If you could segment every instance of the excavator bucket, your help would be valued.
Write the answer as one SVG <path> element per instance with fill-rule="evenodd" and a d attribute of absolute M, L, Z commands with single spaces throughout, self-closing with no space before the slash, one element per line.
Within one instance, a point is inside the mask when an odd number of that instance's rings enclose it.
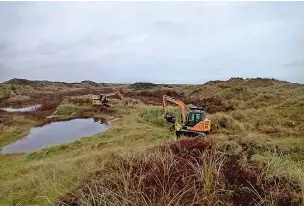
<path fill-rule="evenodd" d="M 175 118 L 176 120 L 175 116 L 169 113 L 167 113 L 164 115 L 164 119 L 165 118 L 167 122 L 171 123 L 175 123 Z"/>

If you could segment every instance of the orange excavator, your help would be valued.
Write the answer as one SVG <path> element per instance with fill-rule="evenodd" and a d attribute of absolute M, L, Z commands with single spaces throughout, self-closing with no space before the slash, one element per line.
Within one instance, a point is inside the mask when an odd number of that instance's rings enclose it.
<path fill-rule="evenodd" d="M 188 112 L 186 106 L 183 101 L 180 100 L 166 95 L 163 95 L 163 99 L 164 117 L 168 122 L 175 123 L 176 119 L 175 117 L 168 112 L 168 103 L 170 102 L 179 106 L 181 111 L 182 127 L 182 129 L 178 132 L 182 135 L 191 136 L 205 135 L 204 136 L 209 134 L 211 129 L 211 124 L 210 120 L 206 118 L 206 115 L 204 111 L 204 108 L 196 107 L 190 107 Z"/>
<path fill-rule="evenodd" d="M 109 97 L 116 96 L 117 96 L 122 100 L 124 100 L 124 98 L 122 94 L 118 91 L 115 91 L 117 92 L 106 94 L 100 95 L 96 95 L 92 97 L 92 106 L 95 107 L 102 106 L 106 107 L 110 107 L 112 106 L 108 104 L 109 100 Z"/>

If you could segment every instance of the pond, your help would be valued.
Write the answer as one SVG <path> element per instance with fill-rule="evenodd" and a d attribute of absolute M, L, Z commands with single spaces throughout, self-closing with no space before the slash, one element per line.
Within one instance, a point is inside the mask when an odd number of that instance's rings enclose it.
<path fill-rule="evenodd" d="M 28 106 L 29 107 L 17 108 L 0 108 L 2 110 L 8 112 L 30 112 L 35 111 L 42 106 L 39 104 L 36 105 Z"/>
<path fill-rule="evenodd" d="M 48 146 L 52 146 L 72 142 L 83 137 L 91 136 L 105 131 L 111 128 L 111 124 L 104 123 L 100 120 L 98 121 L 92 118 L 87 119 L 75 119 L 67 121 L 52 122 L 52 123 L 44 125 L 40 127 L 33 127 L 28 135 L 24 138 L 3 147 L 0 154 L 17 153 L 22 153 L 36 151 L 44 148 Z"/>

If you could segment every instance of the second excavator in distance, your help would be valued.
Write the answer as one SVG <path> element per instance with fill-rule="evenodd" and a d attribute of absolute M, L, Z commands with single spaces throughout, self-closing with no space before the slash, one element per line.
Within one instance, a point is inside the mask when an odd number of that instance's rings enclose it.
<path fill-rule="evenodd" d="M 107 107 L 111 107 L 111 105 L 107 103 L 109 102 L 109 97 L 116 96 L 120 98 L 122 100 L 124 100 L 124 98 L 122 94 L 118 91 L 115 92 L 106 94 L 98 95 L 96 95 L 92 97 L 92 106 L 95 107 L 101 107 L 99 106 Z"/>
<path fill-rule="evenodd" d="M 191 136 L 205 135 L 204 136 L 209 134 L 211 129 L 211 124 L 210 120 L 206 118 L 206 115 L 204 111 L 204 108 L 196 107 L 190 107 L 188 112 L 187 110 L 188 110 L 186 106 L 183 101 L 180 100 L 166 95 L 163 95 L 163 101 L 164 115 L 165 119 L 169 122 L 174 123 L 173 121 L 176 121 L 174 117 L 168 111 L 168 103 L 170 102 L 179 106 L 181 111 L 182 127 L 182 129 L 178 132 L 182 135 Z"/>

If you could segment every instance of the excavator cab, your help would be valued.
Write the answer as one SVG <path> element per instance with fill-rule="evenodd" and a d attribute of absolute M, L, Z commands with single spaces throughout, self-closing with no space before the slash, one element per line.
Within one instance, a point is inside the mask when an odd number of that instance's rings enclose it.
<path fill-rule="evenodd" d="M 94 106 L 95 105 L 99 105 L 101 100 L 101 95 L 94 95 L 92 98 L 92 105 Z"/>
<path fill-rule="evenodd" d="M 170 115 L 168 111 L 168 102 L 174 103 L 175 104 L 179 106 L 181 110 L 182 120 L 182 124 L 183 124 L 182 128 L 179 132 L 188 136 L 205 135 L 209 134 L 209 133 L 211 129 L 211 125 L 210 121 L 206 116 L 204 111 L 204 107 L 190 107 L 188 112 L 186 106 L 182 101 L 172 97 L 166 96 L 168 95 L 163 95 L 163 100 L 164 116 L 167 121 L 170 122 L 174 123 L 173 119 L 173 115 Z"/>
<path fill-rule="evenodd" d="M 186 126 L 189 127 L 193 127 L 198 123 L 204 120 L 205 118 L 205 113 L 203 108 L 193 107 L 191 107 L 190 110 L 189 114 L 188 114 Z"/>
<path fill-rule="evenodd" d="M 191 107 L 189 112 L 187 118 L 186 124 L 184 126 L 185 132 L 191 134 L 191 135 L 197 133 L 197 134 L 201 133 L 202 134 L 209 134 L 211 128 L 211 124 L 209 119 L 206 118 L 206 114 L 205 113 L 204 108 L 195 107 Z"/>

